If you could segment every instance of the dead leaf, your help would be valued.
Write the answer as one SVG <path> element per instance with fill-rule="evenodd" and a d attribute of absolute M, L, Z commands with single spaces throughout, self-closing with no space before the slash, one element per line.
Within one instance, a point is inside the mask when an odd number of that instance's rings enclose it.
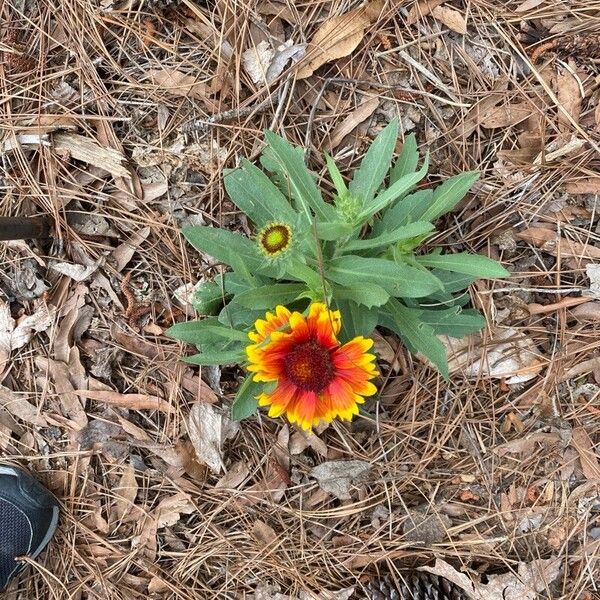
<path fill-rule="evenodd" d="M 162 499 L 159 504 L 152 513 L 156 520 L 157 528 L 159 529 L 167 526 L 171 526 L 178 522 L 182 514 L 191 514 L 197 510 L 189 494 L 180 492 L 169 497 Z"/>
<path fill-rule="evenodd" d="M 190 97 L 200 99 L 206 99 L 207 87 L 205 83 L 199 82 L 195 76 L 186 74 L 171 68 L 165 68 L 163 69 L 151 69 L 146 72 L 147 77 L 151 80 L 152 84 L 176 96 Z"/>
<path fill-rule="evenodd" d="M 249 475 L 250 471 L 248 465 L 245 461 L 238 461 L 231 466 L 229 470 L 214 486 L 217 489 L 238 489 Z"/>
<path fill-rule="evenodd" d="M 145 394 L 129 393 L 131 394 L 122 394 L 114 391 L 104 390 L 75 390 L 75 394 L 81 397 L 132 410 L 155 410 L 171 414 L 175 414 L 177 409 L 163 399 L 159 397 Z"/>
<path fill-rule="evenodd" d="M 200 461 L 208 466 L 217 475 L 225 469 L 222 457 L 222 448 L 224 441 L 235 435 L 239 427 L 237 423 L 232 422 L 229 418 L 217 410 L 213 405 L 204 403 L 197 403 L 192 406 L 188 419 L 188 433 Z"/>
<path fill-rule="evenodd" d="M 529 243 L 547 253 L 564 258 L 571 257 L 585 260 L 596 259 L 600 259 L 600 247 L 590 244 L 586 244 L 557 236 L 557 233 L 553 230 L 540 227 L 531 227 L 519 232 L 515 236 L 516 238 Z"/>
<path fill-rule="evenodd" d="M 466 16 L 462 14 L 457 10 L 453 8 L 444 6 L 437 6 L 431 10 L 431 14 L 434 18 L 442 23 L 451 30 L 463 35 L 467 33 Z"/>
<path fill-rule="evenodd" d="M 513 328 L 502 329 L 498 328 L 492 332 L 492 337 L 485 345 L 485 352 L 482 348 L 483 342 L 482 334 L 473 334 L 461 339 L 451 338 L 444 335 L 440 338 L 446 349 L 448 360 L 449 369 L 451 373 L 459 372 L 468 377 L 487 377 L 505 379 L 507 384 L 521 383 L 535 377 L 542 369 L 544 365 L 540 352 L 530 337 Z"/>
<path fill-rule="evenodd" d="M 48 427 L 47 419 L 41 414 L 39 409 L 28 401 L 23 394 L 19 394 L 3 386 L 0 386 L 0 408 L 4 409 L 12 415 L 26 423 L 39 427 Z"/>
<path fill-rule="evenodd" d="M 519 13 L 528 12 L 536 8 L 546 0 L 525 0 L 525 1 L 516 8 L 515 7 L 515 12 Z"/>
<path fill-rule="evenodd" d="M 403 535 L 402 540 L 413 545 L 420 545 L 426 548 L 430 547 L 434 544 L 448 541 L 448 530 L 452 525 L 450 518 L 444 514 L 428 514 L 415 510 L 410 510 L 408 514 L 407 518 L 403 524 Z"/>
<path fill-rule="evenodd" d="M 532 106 L 525 102 L 517 102 L 519 103 L 505 104 L 495 107 L 491 107 L 481 113 L 479 123 L 482 127 L 490 129 L 508 127 L 513 126 L 523 121 L 531 116 L 534 110 Z"/>
<path fill-rule="evenodd" d="M 119 423 L 125 432 L 126 433 L 131 436 L 137 441 L 150 442 L 151 438 L 145 430 L 132 423 L 118 414 L 117 416 Z"/>
<path fill-rule="evenodd" d="M 581 462 L 583 475 L 589 480 L 600 481 L 600 466 L 597 455 L 594 450 L 594 446 L 585 428 L 578 427 L 572 430 L 572 444 L 577 451 Z"/>
<path fill-rule="evenodd" d="M 17 323 L 12 317 L 9 304 L 0 300 L 0 368 L 7 362 L 12 351 L 24 347 L 32 338 L 34 333 L 46 331 L 52 325 L 56 311 L 56 307 L 50 307 L 45 303 L 41 302 L 36 305 L 36 309 L 33 314 L 20 317 Z"/>
<path fill-rule="evenodd" d="M 577 320 L 586 321 L 600 321 L 600 302 L 590 302 L 575 307 L 570 310 L 571 315 Z"/>
<path fill-rule="evenodd" d="M 54 149 L 60 152 L 66 152 L 74 159 L 79 160 L 98 167 L 116 177 L 130 178 L 130 174 L 127 168 L 121 164 L 126 160 L 124 155 L 115 149 L 102 147 L 96 141 L 81 135 L 73 133 L 58 133 L 53 135 L 53 145 Z"/>
<path fill-rule="evenodd" d="M 275 54 L 266 72 L 266 82 L 269 84 L 275 81 L 284 70 L 290 60 L 295 64 L 305 56 L 306 50 L 306 44 L 293 44 L 290 39 L 283 44 L 277 47 Z"/>
<path fill-rule="evenodd" d="M 590 293 L 595 299 L 600 300 L 600 264 L 587 264 L 586 267 L 586 273 L 590 281 Z"/>
<path fill-rule="evenodd" d="M 326 443 L 318 436 L 311 432 L 302 431 L 298 430 L 292 435 L 289 444 L 289 452 L 293 455 L 299 454 L 304 451 L 307 447 L 311 447 L 316 452 L 326 459 L 328 455 L 328 448 Z"/>
<path fill-rule="evenodd" d="M 54 263 L 50 265 L 50 269 L 62 274 L 72 279 L 77 282 L 82 282 L 86 280 L 97 271 L 98 267 L 104 262 L 103 256 L 102 258 L 90 265 L 75 264 L 64 262 Z"/>
<path fill-rule="evenodd" d="M 275 52 L 268 41 L 264 40 L 254 47 L 249 48 L 242 53 L 242 64 L 246 72 L 254 83 L 266 82 L 266 73 L 273 59 Z"/>
<path fill-rule="evenodd" d="M 493 452 L 499 456 L 504 456 L 508 454 L 521 454 L 532 455 L 540 443 L 547 447 L 551 447 L 563 442 L 563 440 L 558 432 L 536 432 L 521 438 L 519 438 L 503 444 L 498 445 Z"/>
<path fill-rule="evenodd" d="M 437 559 L 434 567 L 419 567 L 419 570 L 428 572 L 447 579 L 465 591 L 472 598 L 476 600 L 536 600 L 539 593 L 547 589 L 548 584 L 552 582 L 559 576 L 563 562 L 562 558 L 551 558 L 534 560 L 530 563 L 519 563 L 517 570 L 518 574 L 510 572 L 499 575 L 489 575 L 487 584 L 470 581 L 472 580 L 441 559 Z"/>
<path fill-rule="evenodd" d="M 48 375 L 54 384 L 55 391 L 59 398 L 64 413 L 76 426 L 80 431 L 88 424 L 88 418 L 80 400 L 77 395 L 71 382 L 69 368 L 66 363 L 39 356 L 34 359 L 37 368 L 41 370 L 44 375 Z"/>
<path fill-rule="evenodd" d="M 582 106 L 581 84 L 575 74 L 566 68 L 565 70 L 556 74 L 556 89 L 558 101 L 575 123 L 579 123 Z M 563 133 L 570 132 L 572 126 L 572 122 L 563 112 L 559 110 L 558 115 L 559 130 Z M 577 67 L 572 59 L 568 62 L 573 70 Z"/>
<path fill-rule="evenodd" d="M 138 491 L 138 486 L 135 474 L 135 468 L 131 465 L 127 465 L 124 469 L 123 473 L 120 478 L 118 484 L 111 490 L 116 499 L 111 516 L 114 522 L 120 522 L 129 514 L 134 506 Z"/>
<path fill-rule="evenodd" d="M 150 233 L 150 227 L 144 227 L 139 231 L 132 234 L 129 239 L 124 242 L 114 249 L 111 254 L 111 258 L 115 261 L 115 269 L 120 273 L 126 265 L 127 265 L 140 245 L 147 239 Z"/>
<path fill-rule="evenodd" d="M 353 482 L 362 479 L 369 471 L 371 467 L 368 462 L 358 460 L 342 461 L 331 461 L 325 462 L 312 468 L 309 475 L 317 480 L 320 488 L 325 491 L 332 494 L 341 500 L 351 500 L 350 487 Z"/>
<path fill-rule="evenodd" d="M 273 544 L 278 540 L 278 536 L 274 529 L 258 518 L 254 523 L 252 530 L 252 536 L 260 545 L 265 547 L 269 546 Z"/>
<path fill-rule="evenodd" d="M 379 15 L 384 5 L 383 0 L 372 0 L 367 4 L 345 14 L 327 19 L 317 30 L 308 46 L 305 58 L 299 62 L 300 67 L 297 73 L 297 78 L 302 79 L 310 76 L 317 69 L 326 63 L 349 55 L 359 44 L 362 40 L 366 29 Z"/>
<path fill-rule="evenodd" d="M 340 123 L 334 129 L 331 135 L 329 146 L 330 150 L 334 150 L 343 140 L 351 132 L 361 123 L 373 114 L 379 105 L 379 98 L 375 97 L 365 100 Z"/>
<path fill-rule="evenodd" d="M 421 0 L 413 5 L 408 14 L 406 21 L 408 25 L 412 25 L 416 23 L 420 18 L 427 15 L 431 13 L 431 11 L 443 4 L 447 0 Z"/>
<path fill-rule="evenodd" d="M 567 192 L 573 194 L 600 194 L 600 177 L 589 177 L 589 178 L 569 180 L 564 187 Z"/>

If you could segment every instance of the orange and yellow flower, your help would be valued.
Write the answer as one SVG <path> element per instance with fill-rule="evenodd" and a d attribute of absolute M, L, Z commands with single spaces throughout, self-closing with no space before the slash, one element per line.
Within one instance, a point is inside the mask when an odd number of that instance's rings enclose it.
<path fill-rule="evenodd" d="M 367 353 L 374 341 L 358 336 L 342 345 L 337 338 L 341 325 L 341 312 L 329 310 L 323 303 L 312 303 L 306 317 L 298 312 L 291 312 L 283 306 L 277 306 L 275 314 L 267 312 L 264 320 L 259 318 L 255 323 L 255 330 L 248 334 L 253 343 L 247 347 L 248 369 L 256 382 L 276 382 L 275 388 L 269 393 L 263 392 L 258 396 L 259 406 L 269 406 L 269 416 L 276 417 L 285 414 L 290 422 L 309 430 L 321 421 L 331 422 L 335 417 L 348 421 L 359 412 L 358 405 L 364 402 L 364 397 L 373 395 L 378 390 L 370 380 L 379 375 L 374 365 L 375 355 Z"/>

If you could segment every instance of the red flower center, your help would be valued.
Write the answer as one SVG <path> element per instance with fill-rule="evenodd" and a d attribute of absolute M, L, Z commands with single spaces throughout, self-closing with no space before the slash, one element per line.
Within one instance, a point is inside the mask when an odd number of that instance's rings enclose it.
<path fill-rule="evenodd" d="M 311 341 L 298 345 L 294 350 L 290 352 L 285 361 L 285 371 L 287 376 L 294 385 L 304 390 L 311 391 L 316 393 L 320 392 L 330 383 L 333 378 L 334 372 L 332 361 L 328 350 L 322 347 L 315 341 L 312 340 Z"/>

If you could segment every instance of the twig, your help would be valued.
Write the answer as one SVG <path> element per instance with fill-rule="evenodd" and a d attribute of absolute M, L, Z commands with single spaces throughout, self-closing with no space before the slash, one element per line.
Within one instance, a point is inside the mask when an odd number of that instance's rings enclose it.
<path fill-rule="evenodd" d="M 272 95 L 268 95 L 264 100 L 251 106 L 228 110 L 211 116 L 205 119 L 199 119 L 187 122 L 182 127 L 183 133 L 190 133 L 195 131 L 200 132 L 206 132 L 210 126 L 228 122 L 251 116 L 258 113 L 266 111 L 271 105 Z"/>
<path fill-rule="evenodd" d="M 555 303 L 546 305 L 541 305 L 536 303 L 532 303 L 527 306 L 527 309 L 530 315 L 538 315 L 556 311 L 562 309 L 583 304 L 594 300 L 594 297 L 569 297 Z"/>
<path fill-rule="evenodd" d="M 512 287 L 495 288 L 495 289 L 478 292 L 484 294 L 507 293 L 518 291 L 537 293 L 554 294 L 560 294 L 583 293 L 588 291 L 588 289 L 583 287 L 562 288 L 556 289 L 532 287 L 525 287 L 516 285 Z"/>

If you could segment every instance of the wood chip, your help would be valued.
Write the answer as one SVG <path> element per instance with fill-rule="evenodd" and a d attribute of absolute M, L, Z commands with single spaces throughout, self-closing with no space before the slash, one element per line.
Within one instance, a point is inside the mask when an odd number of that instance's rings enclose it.
<path fill-rule="evenodd" d="M 72 158 L 82 161 L 100 168 L 108 172 L 115 177 L 131 178 L 128 170 L 122 163 L 126 160 L 124 155 L 118 151 L 111 148 L 105 148 L 101 146 L 94 140 L 78 134 L 68 132 L 54 134 L 52 138 L 54 150 L 61 152 L 67 152 Z"/>

